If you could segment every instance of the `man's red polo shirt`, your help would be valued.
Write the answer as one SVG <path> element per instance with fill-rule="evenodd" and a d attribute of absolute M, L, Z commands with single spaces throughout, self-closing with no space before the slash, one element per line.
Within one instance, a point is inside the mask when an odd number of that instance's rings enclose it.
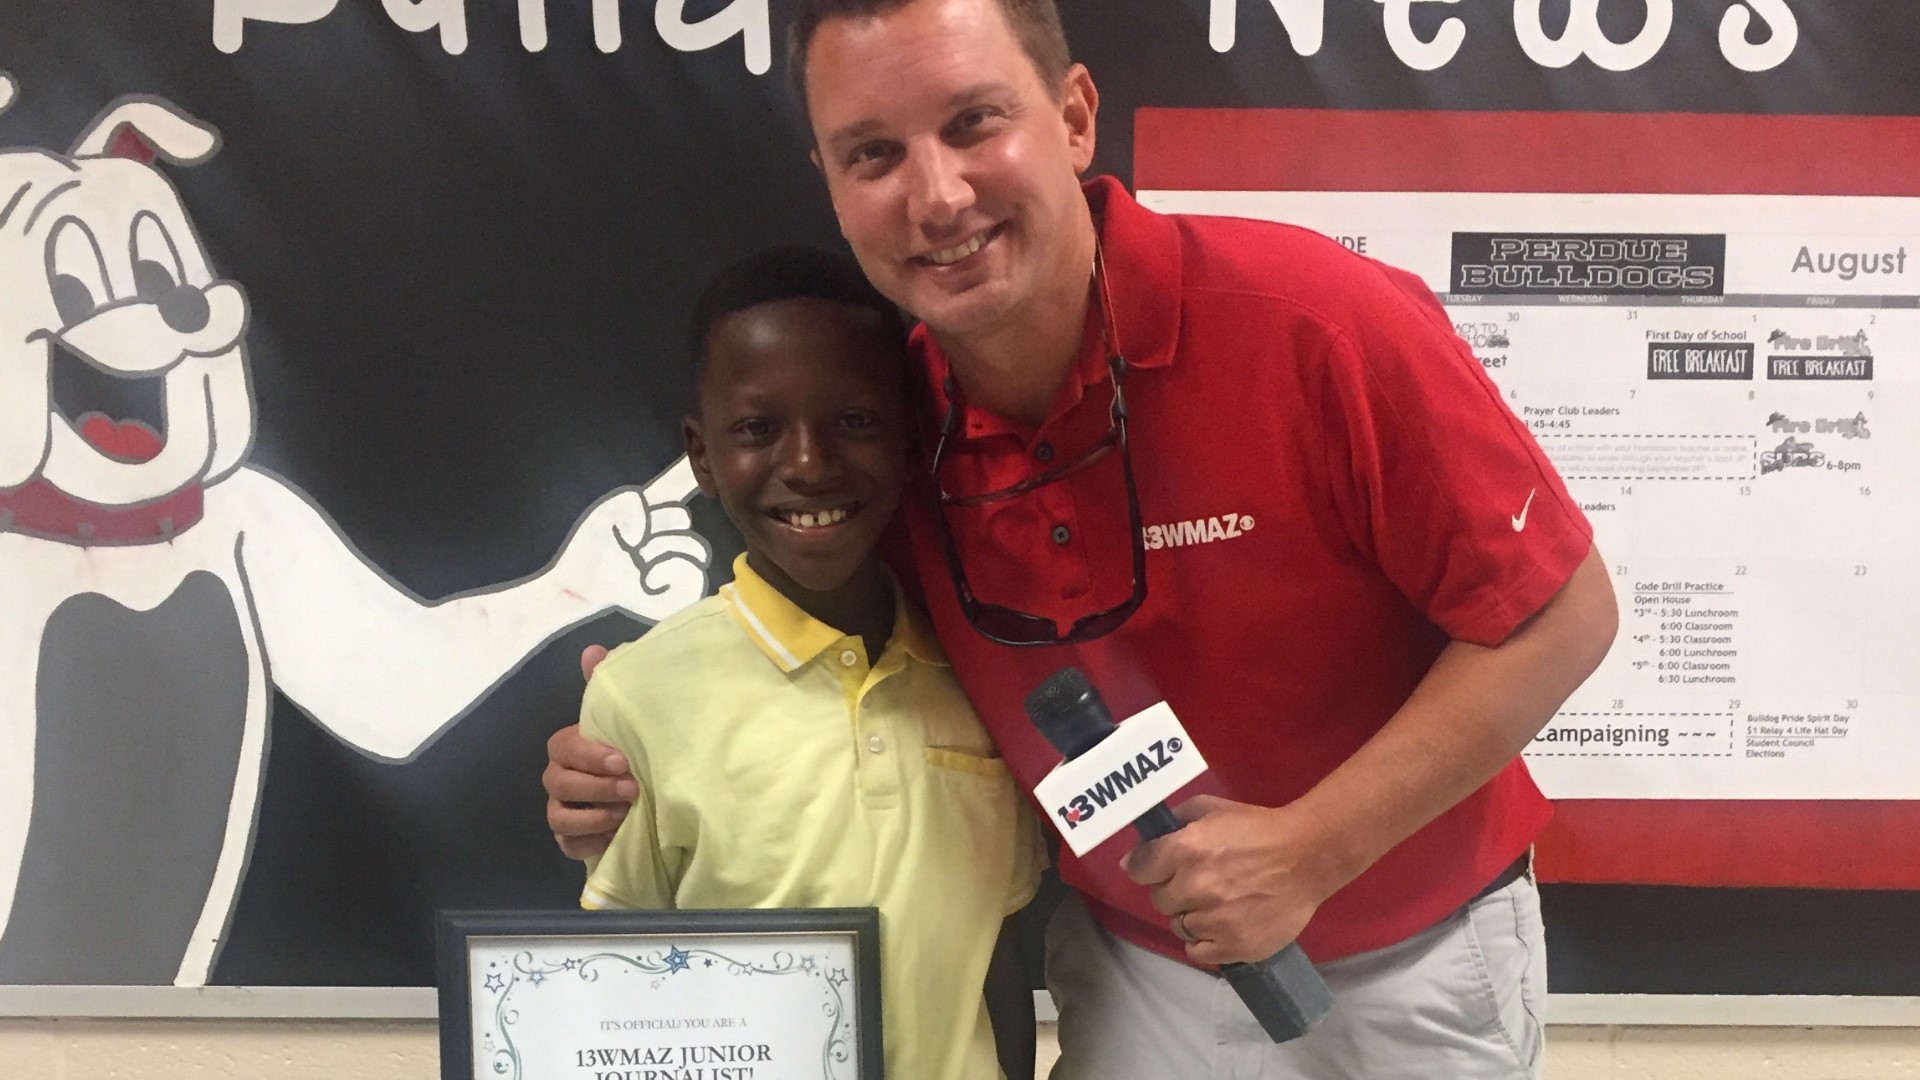
<path fill-rule="evenodd" d="M 1120 718 L 1166 699 L 1213 768 L 1193 789 L 1269 806 L 1297 798 L 1360 747 L 1403 703 L 1450 638 L 1496 645 L 1555 594 L 1590 548 L 1590 530 L 1553 470 L 1421 283 L 1305 230 L 1263 222 L 1159 215 L 1136 204 L 1115 180 L 1098 179 L 1085 189 L 1101 229 L 1118 348 L 1125 357 L 1131 452 L 1143 514 L 1149 590 L 1145 603 L 1117 632 L 1089 644 L 1038 648 L 1001 647 L 979 636 L 962 617 L 932 522 L 932 492 L 908 500 L 907 536 L 917 577 L 956 672 L 1020 781 L 1030 789 L 1059 759 L 1022 714 L 1023 695 L 1063 665 L 1082 667 Z M 1124 601 L 1132 586 L 1128 509 L 1118 454 L 1010 501 L 946 510 L 976 596 L 1070 623 Z M 1519 760 L 1393 851 L 1322 906 L 1300 941 L 1321 962 L 1400 941 L 1461 905 L 1527 848 L 1551 812 Z M 1099 311 L 1094 311 L 1080 365 L 1044 423 L 1034 429 L 956 402 L 960 429 L 941 472 L 953 495 L 993 491 L 1079 458 L 1107 432 L 1111 395 Z M 1081 860 L 1063 852 L 1062 874 L 1115 934 L 1179 959 L 1184 949 L 1117 864 L 1132 842 L 1129 830 Z M 944 357 L 924 331 L 916 338 L 936 422 L 947 407 Z"/>

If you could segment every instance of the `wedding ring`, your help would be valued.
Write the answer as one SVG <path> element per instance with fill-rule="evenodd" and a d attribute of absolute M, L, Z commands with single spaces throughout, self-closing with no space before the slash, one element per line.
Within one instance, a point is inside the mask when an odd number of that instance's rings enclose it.
<path fill-rule="evenodd" d="M 1197 943 L 1199 939 L 1193 935 L 1187 927 L 1185 921 L 1186 912 L 1175 913 L 1172 922 L 1172 929 L 1176 936 L 1187 943 Z"/>

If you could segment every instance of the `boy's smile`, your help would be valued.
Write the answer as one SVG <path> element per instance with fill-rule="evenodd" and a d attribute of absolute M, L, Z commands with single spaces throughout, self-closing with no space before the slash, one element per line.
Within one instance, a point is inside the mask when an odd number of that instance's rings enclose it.
<path fill-rule="evenodd" d="M 892 516 L 904 482 L 908 444 L 904 359 L 875 313 L 821 298 L 794 298 L 753 305 L 716 321 L 707 339 L 697 415 L 687 425 L 688 451 L 702 488 L 718 500 L 747 543 L 749 564 L 774 586 L 811 611 L 810 596 L 842 589 L 863 572 L 879 571 L 874 551 Z"/>

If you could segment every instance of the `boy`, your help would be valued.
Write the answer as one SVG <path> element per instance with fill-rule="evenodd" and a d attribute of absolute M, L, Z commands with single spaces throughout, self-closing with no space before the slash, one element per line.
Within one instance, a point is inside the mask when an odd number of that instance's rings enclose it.
<path fill-rule="evenodd" d="M 989 1080 L 1000 1075 L 982 993 L 1000 924 L 1033 896 L 1040 860 L 1032 816 L 951 673 L 921 611 L 905 598 L 875 550 L 900 499 L 911 441 L 903 322 L 850 261 L 807 249 L 779 249 L 749 258 L 721 274 L 696 304 L 691 336 L 697 369 L 695 414 L 683 422 L 687 452 L 702 491 L 717 499 L 746 542 L 733 583 L 611 654 L 594 673 L 583 704 L 581 730 L 626 754 L 641 791 L 612 846 L 591 871 L 581 902 L 591 908 L 876 906 L 882 919 L 882 986 L 887 1075 L 905 1080 Z"/>

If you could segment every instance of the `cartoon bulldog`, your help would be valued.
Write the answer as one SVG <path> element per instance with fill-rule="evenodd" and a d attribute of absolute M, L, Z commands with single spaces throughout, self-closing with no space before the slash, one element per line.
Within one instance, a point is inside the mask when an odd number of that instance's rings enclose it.
<path fill-rule="evenodd" d="M 277 688 L 336 736 L 382 760 L 412 757 L 553 636 L 612 609 L 654 622 L 704 595 L 711 552 L 683 506 L 696 488 L 684 458 L 644 487 L 612 493 L 586 512 L 551 565 L 525 581 L 427 602 L 371 567 L 304 492 L 246 461 L 254 427 L 245 342 L 249 305 L 238 284 L 218 278 L 176 191 L 151 159 L 191 166 L 215 154 L 218 133 L 161 100 L 129 97 L 102 112 L 66 156 L 33 148 L 0 151 L 0 983 L 204 984 L 248 858 L 261 779 L 272 689 Z M 13 96 L 14 84 L 0 76 L 0 106 Z"/>

